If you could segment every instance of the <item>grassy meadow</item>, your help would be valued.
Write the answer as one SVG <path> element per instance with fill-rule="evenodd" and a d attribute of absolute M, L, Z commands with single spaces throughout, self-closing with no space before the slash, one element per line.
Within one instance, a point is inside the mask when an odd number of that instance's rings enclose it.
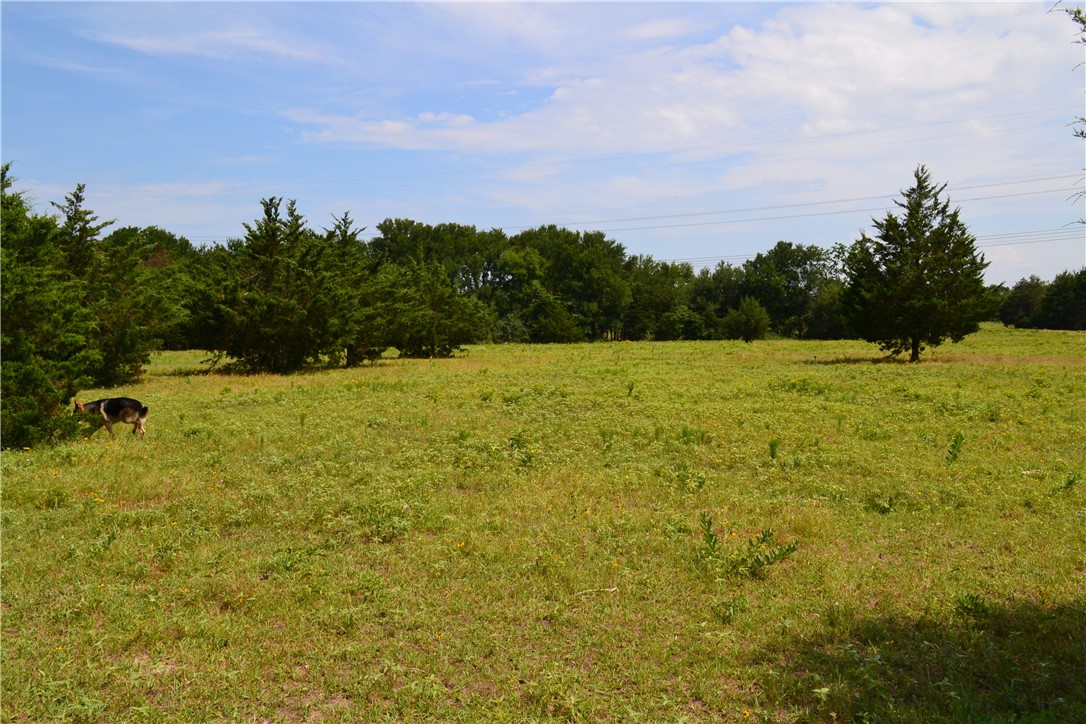
<path fill-rule="evenodd" d="M 151 407 L 145 439 L 133 437 L 127 424 L 74 442 L 2 453 L 2 721 L 310 722 L 315 721 L 1086 721 L 1086 334 L 986 327 L 963 342 L 927 351 L 920 364 L 876 363 L 877 348 L 858 342 L 691 342 L 471 347 L 450 360 L 385 360 L 375 366 L 288 376 L 205 374 L 197 352 L 157 354 L 143 383 L 122 389 L 86 391 L 85 398 L 129 394 Z"/>

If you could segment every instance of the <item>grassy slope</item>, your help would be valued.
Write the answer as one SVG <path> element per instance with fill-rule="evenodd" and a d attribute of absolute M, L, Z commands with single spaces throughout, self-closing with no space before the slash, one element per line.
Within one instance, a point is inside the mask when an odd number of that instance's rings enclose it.
<path fill-rule="evenodd" d="M 871 364 L 874 348 L 856 343 L 686 343 L 476 347 L 452 361 L 388 361 L 376 367 L 287 377 L 200 375 L 195 354 L 161 354 L 144 384 L 124 390 L 152 408 L 145 440 L 98 433 L 86 441 L 2 455 L 3 719 L 282 721 L 404 719 L 828 720 L 834 717 L 908 721 L 1086 718 L 1086 336 L 988 327 L 963 343 L 930 351 L 921 365 Z M 766 527 L 799 550 L 751 578 L 698 563 L 701 513 L 709 513 L 726 556 Z"/>

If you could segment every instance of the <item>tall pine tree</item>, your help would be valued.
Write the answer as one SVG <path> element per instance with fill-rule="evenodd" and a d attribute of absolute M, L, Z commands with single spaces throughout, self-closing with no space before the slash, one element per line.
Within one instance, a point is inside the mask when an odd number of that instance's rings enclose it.
<path fill-rule="evenodd" d="M 915 172 L 915 185 L 903 193 L 904 200 L 895 202 L 903 212 L 901 216 L 889 213 L 881 220 L 873 220 L 877 234 L 873 239 L 865 233 L 850 249 L 844 262 L 848 282 L 843 301 L 853 328 L 864 340 L 875 343 L 894 356 L 909 350 L 910 361 L 917 362 L 925 346 L 937 346 L 948 338 L 956 342 L 979 329 L 979 323 L 991 310 L 982 274 L 988 264 L 976 250 L 974 237 L 960 217 L 960 209 L 951 210 L 949 201 L 941 198 L 946 186 L 935 186 L 928 171 L 922 164 Z"/>

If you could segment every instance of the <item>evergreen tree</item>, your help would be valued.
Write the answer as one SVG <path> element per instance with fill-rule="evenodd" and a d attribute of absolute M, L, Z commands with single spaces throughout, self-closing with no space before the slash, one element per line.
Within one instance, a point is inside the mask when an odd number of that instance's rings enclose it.
<path fill-rule="evenodd" d="M 61 248 L 64 254 L 66 269 L 76 278 L 85 280 L 100 256 L 99 241 L 100 234 L 104 229 L 113 224 L 114 220 L 97 223 L 98 217 L 89 210 L 84 208 L 85 196 L 85 184 L 79 183 L 73 192 L 65 197 L 65 204 L 51 202 L 53 206 L 63 213 L 63 223 L 60 235 Z"/>
<path fill-rule="evenodd" d="M 84 307 L 81 286 L 66 270 L 65 252 L 55 218 L 33 214 L 22 193 L 10 191 L 14 180 L 9 174 L 10 164 L 4 164 L 0 173 L 0 240 L 0 267 L 3 271 L 3 283 L 0 287 L 0 347 L 4 353 L 0 377 L 0 445 L 6 448 L 22 447 L 73 433 L 76 429 L 69 405 L 74 394 L 88 382 L 87 370 L 96 363 L 95 351 L 88 345 L 94 333 L 93 315 Z"/>
<path fill-rule="evenodd" d="M 487 307 L 474 297 L 459 293 L 440 264 L 415 262 L 402 269 L 389 264 L 382 271 L 386 273 L 398 272 L 401 282 L 395 286 L 386 283 L 385 288 L 394 294 L 395 300 L 391 322 L 392 328 L 390 340 L 402 355 L 412 357 L 445 357 L 466 344 L 478 341 L 483 338 L 492 321 Z"/>
<path fill-rule="evenodd" d="M 87 307 L 93 311 L 98 326 L 92 344 L 98 349 L 100 362 L 91 371 L 96 387 L 115 387 L 138 379 L 154 350 L 162 348 L 165 335 L 185 321 L 187 313 L 183 305 L 181 281 L 163 248 L 153 241 L 155 230 L 146 231 L 133 227 L 125 227 L 112 233 L 100 242 L 84 284 Z"/>
<path fill-rule="evenodd" d="M 951 210 L 948 202 L 940 198 L 946 186 L 935 186 L 927 169 L 920 165 L 915 172 L 915 186 L 904 192 L 904 201 L 895 202 L 902 211 L 902 217 L 889 212 L 882 220 L 873 220 L 878 234 L 872 239 L 865 234 L 851 247 L 845 261 L 848 284 L 843 301 L 853 329 L 864 339 L 895 355 L 908 350 L 912 362 L 918 361 L 924 346 L 937 346 L 948 338 L 956 342 L 979 329 L 979 322 L 988 313 L 989 299 L 985 289 L 983 271 L 988 265 L 975 249 L 975 239 L 961 219 L 958 209 Z"/>
<path fill-rule="evenodd" d="M 347 212 L 340 217 L 334 217 L 334 226 L 324 232 L 330 248 L 325 256 L 326 264 L 325 280 L 328 285 L 330 345 L 328 355 L 334 359 L 341 357 L 348 367 L 377 360 L 389 346 L 389 323 L 392 291 L 386 287 L 387 275 L 378 275 L 376 262 L 366 245 L 359 237 L 365 227 L 357 228 Z"/>
<path fill-rule="evenodd" d="M 238 263 L 230 247 L 241 242 L 233 241 L 224 246 L 216 244 L 199 250 L 189 266 L 188 283 L 185 288 L 185 306 L 188 316 L 184 326 L 182 347 L 178 348 L 223 352 L 227 348 L 231 314 L 240 296 L 240 285 L 238 279 Z"/>
<path fill-rule="evenodd" d="M 166 331 L 183 319 L 184 313 L 176 288 L 168 279 L 167 254 L 138 229 L 129 227 L 114 232 L 102 240 L 99 234 L 114 221 L 98 222 L 98 217 L 85 206 L 85 185 L 77 184 L 75 191 L 66 196 L 64 204 L 53 202 L 53 206 L 64 214 L 56 238 L 65 273 L 72 277 L 82 292 L 84 307 L 94 316 L 96 331 L 87 341 L 94 353 L 88 372 L 91 384 L 100 387 L 113 387 L 134 381 L 139 377 L 153 350 L 160 348 Z"/>
<path fill-rule="evenodd" d="M 241 366 L 254 370 L 282 373 L 293 372 L 316 360 L 329 345 L 329 311 L 326 285 L 322 270 L 322 258 L 327 248 L 326 238 L 309 231 L 293 200 L 288 202 L 285 217 L 281 212 L 281 198 L 273 197 L 261 201 L 264 214 L 252 224 L 245 223 L 246 239 L 232 242 L 230 249 L 234 258 L 236 292 L 225 295 L 221 307 L 224 318 L 224 328 L 221 343 L 225 352 L 235 358 Z"/>

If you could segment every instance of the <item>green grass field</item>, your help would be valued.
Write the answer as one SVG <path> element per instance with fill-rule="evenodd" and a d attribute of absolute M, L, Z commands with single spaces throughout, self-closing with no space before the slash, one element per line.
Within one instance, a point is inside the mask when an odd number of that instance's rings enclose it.
<path fill-rule="evenodd" d="M 1086 334 L 985 328 L 964 342 L 927 352 L 921 364 L 879 363 L 873 345 L 792 341 L 478 346 L 448 360 L 386 360 L 377 366 L 282 377 L 202 374 L 199 352 L 157 355 L 144 382 L 122 390 L 87 390 L 85 398 L 128 393 L 151 407 L 145 439 L 100 431 L 85 440 L 2 455 L 2 715 L 4 721 L 646 721 L 1086 721 Z"/>

